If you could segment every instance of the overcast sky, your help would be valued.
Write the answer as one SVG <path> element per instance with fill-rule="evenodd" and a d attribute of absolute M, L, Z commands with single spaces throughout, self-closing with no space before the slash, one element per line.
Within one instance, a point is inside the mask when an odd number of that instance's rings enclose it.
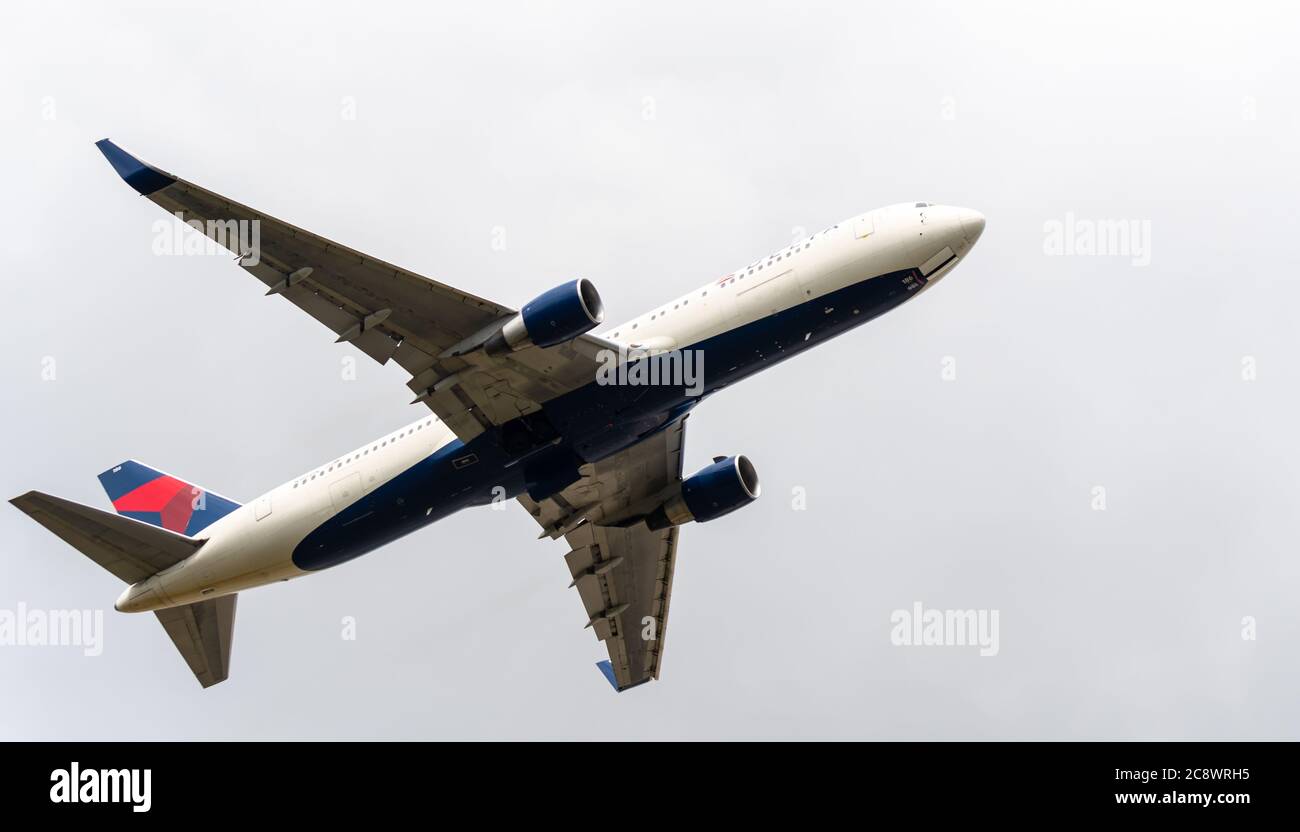
<path fill-rule="evenodd" d="M 1300 514 L 1297 203 L 1297 13 L 1291 4 L 974 3 L 400 4 L 14 4 L 0 30 L 0 116 L 5 148 L 2 373 L 5 499 L 33 488 L 108 509 L 95 474 L 132 457 L 242 501 L 419 416 L 397 366 L 377 367 L 222 257 L 157 257 L 151 247 L 160 210 L 119 181 L 92 143 L 105 136 L 163 169 L 342 243 L 512 307 L 577 275 L 593 279 L 619 322 L 815 230 L 877 206 L 915 199 L 973 207 L 988 216 L 987 231 L 969 259 L 919 300 L 709 400 L 690 419 L 686 469 L 741 451 L 757 464 L 765 494 L 742 512 L 682 532 L 661 681 L 615 696 L 593 664 L 605 656 L 569 583 L 561 542 L 541 541 L 523 509 L 467 511 L 332 571 L 241 597 L 230 680 L 202 691 L 153 616 L 114 613 L 120 582 L 10 506 L 0 504 L 0 610 L 105 609 L 104 652 L 0 645 L 0 736 L 8 738 L 1083 738 L 1300 736 Z M 895 646 L 889 618 L 918 602 L 928 608 L 998 611 L 1000 649 Z M 1050 228 L 1073 217 L 1072 242 L 1091 221 L 1136 223 L 1146 252 L 1052 254 Z M 340 377 L 346 356 L 357 356 L 357 379 Z M 356 640 L 341 638 L 346 615 L 357 620 Z"/>

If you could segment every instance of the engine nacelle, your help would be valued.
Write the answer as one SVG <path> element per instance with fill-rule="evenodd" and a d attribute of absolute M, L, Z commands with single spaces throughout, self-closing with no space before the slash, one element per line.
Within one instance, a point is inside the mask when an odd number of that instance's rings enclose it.
<path fill-rule="evenodd" d="M 679 493 L 646 517 L 646 524 L 653 531 L 694 521 L 705 522 L 723 516 L 754 501 L 762 493 L 755 467 L 744 455 L 718 459 L 682 482 Z"/>
<path fill-rule="evenodd" d="M 586 333 L 602 322 L 604 318 L 603 303 L 593 284 L 588 279 L 578 279 L 545 292 L 526 305 L 484 344 L 484 350 L 493 355 L 520 350 L 529 346 L 550 347 L 569 341 Z"/>

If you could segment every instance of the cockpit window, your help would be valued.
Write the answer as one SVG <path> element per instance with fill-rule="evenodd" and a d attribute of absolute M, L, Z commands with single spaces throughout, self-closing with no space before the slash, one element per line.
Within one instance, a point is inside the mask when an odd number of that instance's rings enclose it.
<path fill-rule="evenodd" d="M 932 203 L 924 202 L 917 202 L 914 207 L 918 208 L 931 207 L 935 204 Z"/>

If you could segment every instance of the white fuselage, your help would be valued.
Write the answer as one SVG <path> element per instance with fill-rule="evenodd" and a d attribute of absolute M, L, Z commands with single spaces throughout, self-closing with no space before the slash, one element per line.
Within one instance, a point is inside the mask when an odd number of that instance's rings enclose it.
<path fill-rule="evenodd" d="M 909 203 L 870 211 L 806 238 L 601 334 L 608 340 L 626 346 L 656 351 L 683 348 L 880 275 L 918 268 L 927 277 L 918 294 L 952 269 L 967 253 L 983 229 L 983 218 L 965 209 Z M 179 606 L 306 574 L 293 563 L 293 551 L 311 532 L 358 499 L 389 482 L 457 439 L 435 416 L 429 416 L 334 459 L 270 491 L 213 523 L 199 534 L 207 542 L 190 558 L 126 590 L 115 604 L 118 610 L 133 612 Z"/>

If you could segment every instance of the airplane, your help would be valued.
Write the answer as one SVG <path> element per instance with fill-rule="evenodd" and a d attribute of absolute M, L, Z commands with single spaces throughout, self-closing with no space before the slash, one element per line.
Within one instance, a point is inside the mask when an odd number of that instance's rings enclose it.
<path fill-rule="evenodd" d="M 467 507 L 513 498 L 538 522 L 541 538 L 565 539 L 566 564 L 590 628 L 609 653 L 597 666 L 617 692 L 660 678 L 680 527 L 722 517 L 757 500 L 761 490 L 755 467 L 745 455 L 721 456 L 691 476 L 683 476 L 684 425 L 698 403 L 714 393 L 866 322 L 927 291 L 967 257 L 984 230 L 985 218 L 974 210 L 922 202 L 897 204 L 860 214 L 780 249 L 618 326 L 603 328 L 605 305 L 592 282 L 578 278 L 546 291 L 517 310 L 418 275 L 300 229 L 149 165 L 104 138 L 96 145 L 122 179 L 141 195 L 218 242 L 238 246 L 220 233 L 233 222 L 258 224 L 258 249 L 231 252 L 276 303 L 288 301 L 380 365 L 393 361 L 411 376 L 407 387 L 431 415 L 349 451 L 244 504 L 130 459 L 98 475 L 115 514 L 31 490 L 10 502 L 128 585 L 113 606 L 121 612 L 153 611 L 204 689 L 227 679 L 238 592 L 338 566 Z M 701 372 L 693 379 L 681 370 L 694 362 Z"/>

